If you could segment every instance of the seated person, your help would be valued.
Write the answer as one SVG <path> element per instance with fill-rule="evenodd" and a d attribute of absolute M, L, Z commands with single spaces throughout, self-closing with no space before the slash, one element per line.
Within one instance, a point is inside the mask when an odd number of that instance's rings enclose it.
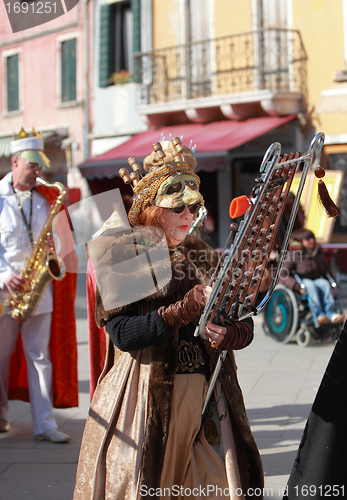
<path fill-rule="evenodd" d="M 304 294 L 305 290 L 300 285 L 293 275 L 296 273 L 302 280 L 305 286 L 307 295 L 311 298 L 311 309 L 317 320 L 320 325 L 330 322 L 335 324 L 344 322 L 344 315 L 336 313 L 334 300 L 330 283 L 325 277 L 329 270 L 322 250 L 316 242 L 314 233 L 307 229 L 300 229 L 292 232 L 292 239 L 300 244 L 289 251 L 283 264 L 280 275 L 279 282 L 289 288 L 296 292 Z"/>

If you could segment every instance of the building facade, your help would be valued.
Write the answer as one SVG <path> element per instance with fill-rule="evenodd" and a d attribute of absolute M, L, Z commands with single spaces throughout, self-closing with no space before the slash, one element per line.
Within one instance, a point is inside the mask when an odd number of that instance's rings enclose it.
<path fill-rule="evenodd" d="M 131 194 L 119 177 L 118 169 L 127 165 L 127 157 L 137 153 L 139 161 L 150 152 L 151 142 L 172 134 L 183 136 L 183 141 L 195 148 L 202 189 L 209 212 L 215 218 L 220 246 L 225 242 L 230 222 L 228 211 L 230 200 L 235 196 L 249 193 L 264 153 L 272 142 L 281 142 L 283 152 L 305 151 L 316 132 L 323 131 L 326 137 L 323 159 L 324 167 L 346 171 L 347 139 L 345 128 L 347 107 L 347 40 L 347 0 L 336 0 L 333 5 L 327 0 L 127 0 L 86 0 L 74 5 L 65 0 L 63 15 L 41 25 L 13 33 L 3 4 L 0 5 L 0 175 L 10 169 L 9 144 L 12 133 L 22 126 L 29 129 L 34 125 L 44 133 L 46 153 L 52 160 L 52 174 L 74 185 L 82 185 L 85 179 L 93 195 L 115 188 Z M 347 234 L 347 175 L 339 199 L 343 214 L 336 222 L 332 240 L 344 242 Z"/>
<path fill-rule="evenodd" d="M 18 133 L 22 126 L 29 132 L 34 126 L 37 131 L 41 131 L 45 140 L 45 152 L 51 161 L 51 169 L 45 173 L 49 179 L 60 180 L 66 184 L 68 180 L 77 170 L 77 165 L 90 156 L 90 142 L 89 135 L 91 120 L 90 102 L 91 98 L 91 87 L 88 80 L 92 70 L 90 53 L 92 45 L 91 35 L 93 31 L 92 16 L 92 4 L 87 1 L 77 3 L 72 0 L 65 2 L 46 2 L 42 4 L 43 10 L 56 9 L 59 14 L 56 18 L 38 25 L 31 26 L 30 19 L 25 17 L 38 5 L 32 2 L 0 4 L 0 80 L 1 84 L 0 101 L 0 175 L 4 175 L 11 168 L 10 157 L 10 143 L 14 132 Z M 8 8 L 19 9 L 18 27 L 8 14 Z M 39 12 L 33 15 L 33 25 L 40 17 Z"/>
<path fill-rule="evenodd" d="M 155 131 L 153 143 L 165 135 L 182 135 L 185 143 L 195 145 L 201 186 L 209 212 L 215 220 L 221 247 L 227 235 L 230 221 L 228 211 L 231 198 L 249 192 L 266 149 L 275 141 L 280 141 L 285 152 L 296 150 L 303 151 L 309 141 L 302 132 L 298 114 L 306 115 L 307 106 L 306 70 L 307 56 L 301 35 L 297 30 L 288 27 L 287 10 L 282 8 L 287 2 L 202 0 L 123 0 L 117 1 L 99 0 L 95 3 L 94 17 L 95 21 L 94 86 L 92 146 L 93 156 L 79 167 L 87 179 L 93 193 L 100 193 L 106 186 L 126 190 L 118 176 L 118 169 L 126 164 L 127 157 L 136 153 L 131 142 L 120 158 L 118 153 L 131 137 L 145 138 L 148 131 Z M 150 152 L 152 142 L 148 142 L 147 149 L 139 151 L 139 161 Z M 217 140 L 222 136 L 229 139 L 222 144 Z"/>

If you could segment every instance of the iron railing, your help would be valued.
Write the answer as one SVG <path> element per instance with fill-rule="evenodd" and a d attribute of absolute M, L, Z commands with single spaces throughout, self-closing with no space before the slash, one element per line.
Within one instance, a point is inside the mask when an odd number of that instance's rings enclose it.
<path fill-rule="evenodd" d="M 275 28 L 248 32 L 166 48 L 135 54 L 135 79 L 140 85 L 140 104 L 155 104 L 194 98 L 252 92 L 263 90 L 287 90 L 293 92 L 301 92 L 304 99 L 306 95 L 306 66 L 307 56 L 299 31 Z"/>

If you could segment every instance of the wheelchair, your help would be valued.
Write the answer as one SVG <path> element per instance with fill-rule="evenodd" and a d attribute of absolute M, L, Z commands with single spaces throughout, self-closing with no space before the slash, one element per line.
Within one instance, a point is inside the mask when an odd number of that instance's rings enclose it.
<path fill-rule="evenodd" d="M 266 334 L 276 341 L 285 344 L 295 339 L 299 346 L 304 347 L 308 345 L 312 340 L 319 341 L 323 341 L 330 338 L 333 342 L 337 340 L 343 324 L 334 324 L 328 323 L 320 326 L 310 307 L 310 299 L 308 295 L 295 292 L 281 284 L 277 284 L 269 301 L 263 309 L 263 328 Z M 331 285 L 335 302 L 336 312 L 342 314 L 342 308 L 340 300 L 337 293 L 337 286 L 331 275 L 325 275 Z M 305 291 L 305 285 L 297 274 L 293 275 L 299 283 L 301 288 Z"/>

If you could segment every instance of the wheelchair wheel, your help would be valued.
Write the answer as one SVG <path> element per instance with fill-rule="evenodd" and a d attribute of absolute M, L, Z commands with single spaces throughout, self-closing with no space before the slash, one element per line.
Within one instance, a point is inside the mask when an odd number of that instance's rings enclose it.
<path fill-rule="evenodd" d="M 304 327 L 299 329 L 296 335 L 296 340 L 297 344 L 301 347 L 306 347 L 310 342 L 311 338 L 311 334 L 309 329 Z"/>
<path fill-rule="evenodd" d="M 331 334 L 331 338 L 332 342 L 336 342 L 339 338 L 340 334 L 342 330 L 343 324 L 339 324 L 341 325 L 335 325 L 333 326 Z"/>
<path fill-rule="evenodd" d="M 273 339 L 284 344 L 289 342 L 292 339 L 298 328 L 298 323 L 299 315 L 297 301 L 294 292 L 281 284 L 276 286 L 271 298 L 264 309 L 264 321 L 263 326 L 266 333 Z"/>

